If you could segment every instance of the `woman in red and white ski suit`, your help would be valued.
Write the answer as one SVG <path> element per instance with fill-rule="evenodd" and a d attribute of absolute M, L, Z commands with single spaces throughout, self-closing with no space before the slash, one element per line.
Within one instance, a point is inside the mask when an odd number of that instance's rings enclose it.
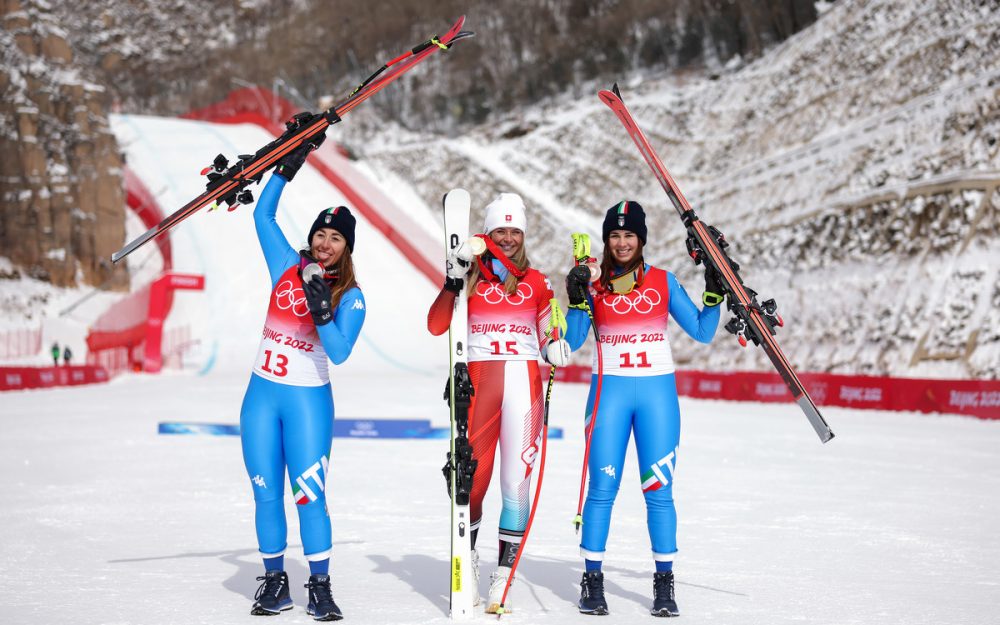
<path fill-rule="evenodd" d="M 473 448 L 473 458 L 478 461 L 471 493 L 471 525 L 475 576 L 478 580 L 478 556 L 475 545 L 482 514 L 482 502 L 491 479 L 498 440 L 500 449 L 500 475 L 503 506 L 499 522 L 499 559 L 497 572 L 492 575 L 487 613 L 496 612 L 527 524 L 531 473 L 539 447 L 543 413 L 543 387 L 538 361 L 549 347 L 551 286 L 545 275 L 530 267 L 524 244 L 526 221 L 523 200 L 515 193 L 502 193 L 486 207 L 484 230 L 489 250 L 472 263 L 470 274 L 464 278 L 450 276 L 428 313 L 428 329 L 436 336 L 448 331 L 455 299 L 462 292 L 468 299 L 468 367 L 474 391 L 469 411 L 468 439 Z M 504 608 L 509 612 L 509 593 Z"/>

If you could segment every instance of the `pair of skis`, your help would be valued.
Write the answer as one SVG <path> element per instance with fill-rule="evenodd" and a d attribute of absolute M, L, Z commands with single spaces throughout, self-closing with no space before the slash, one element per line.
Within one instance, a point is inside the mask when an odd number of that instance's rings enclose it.
<path fill-rule="evenodd" d="M 248 186 L 260 182 L 264 174 L 284 157 L 306 142 L 316 143 L 319 137 L 331 125 L 341 121 L 342 116 L 439 50 L 446 50 L 457 41 L 473 36 L 473 32 L 461 31 L 465 19 L 462 15 L 442 37 L 435 36 L 386 63 L 353 90 L 347 98 L 323 112 L 316 114 L 306 112 L 297 114 L 286 122 L 286 130 L 282 135 L 253 154 L 241 155 L 233 165 L 220 153 L 202 172 L 208 179 L 205 191 L 112 255 L 111 260 L 116 263 L 158 236 L 166 232 L 209 204 L 227 203 L 231 211 L 239 204 L 248 204 L 254 200 Z"/>
<path fill-rule="evenodd" d="M 450 407 L 451 438 L 445 471 L 451 499 L 450 611 L 452 619 L 465 620 L 472 618 L 478 589 L 473 581 L 470 498 L 477 461 L 472 458 L 472 447 L 468 439 L 469 408 L 474 391 L 467 365 L 467 346 L 468 324 L 467 299 L 464 287 L 455 298 L 449 329 L 450 354 L 449 377 L 445 395 Z M 444 196 L 444 219 L 446 238 L 446 262 L 451 263 L 458 251 L 468 239 L 471 201 L 469 193 L 463 189 L 454 189 Z"/>
<path fill-rule="evenodd" d="M 775 328 L 783 325 L 783 320 L 776 314 L 776 305 L 773 299 L 758 304 L 756 291 L 745 286 L 739 274 L 739 266 L 725 251 L 728 243 L 719 231 L 701 221 L 685 198 L 624 103 L 616 83 L 611 90 L 600 90 L 599 97 L 614 113 L 625 128 L 664 190 L 687 230 L 687 249 L 696 263 L 702 263 L 716 271 L 724 287 L 728 308 L 735 316 L 726 326 L 726 330 L 736 335 L 742 346 L 746 346 L 748 339 L 763 349 L 822 442 L 827 442 L 835 436 L 774 338 Z"/>

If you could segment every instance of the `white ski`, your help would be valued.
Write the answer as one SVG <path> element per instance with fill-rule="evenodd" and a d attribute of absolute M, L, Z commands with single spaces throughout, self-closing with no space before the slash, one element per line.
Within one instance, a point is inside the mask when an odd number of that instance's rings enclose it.
<path fill-rule="evenodd" d="M 468 330 L 467 299 L 464 288 L 456 297 L 449 330 L 450 344 L 450 371 L 447 397 L 451 413 L 451 440 L 448 466 L 450 470 L 451 519 L 450 614 L 454 620 L 467 620 L 473 617 L 474 601 L 480 590 L 474 587 L 471 551 L 470 493 L 475 466 L 472 460 L 472 449 L 467 440 L 468 410 L 473 390 L 467 367 L 467 334 Z M 444 221 L 446 237 L 446 260 L 466 242 L 469 236 L 470 194 L 463 189 L 453 189 L 444 196 Z"/>

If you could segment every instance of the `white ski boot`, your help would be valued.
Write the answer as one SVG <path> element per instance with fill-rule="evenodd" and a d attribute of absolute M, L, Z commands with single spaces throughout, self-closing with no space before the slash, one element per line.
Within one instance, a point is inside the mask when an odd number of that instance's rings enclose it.
<path fill-rule="evenodd" d="M 491 583 L 487 605 L 485 613 L 496 614 L 500 612 L 500 605 L 503 598 L 504 591 L 512 569 L 509 567 L 500 566 L 495 573 L 491 574 Z M 503 613 L 511 613 L 511 599 L 509 591 L 507 599 L 504 603 L 503 608 Z"/>

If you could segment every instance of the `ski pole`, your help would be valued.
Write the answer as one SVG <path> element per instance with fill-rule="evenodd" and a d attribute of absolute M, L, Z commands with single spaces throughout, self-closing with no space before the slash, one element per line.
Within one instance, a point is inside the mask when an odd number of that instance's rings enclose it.
<path fill-rule="evenodd" d="M 523 537 L 509 574 L 497 613 L 498 620 L 505 612 L 504 605 L 512 582 L 527 541 L 537 507 L 543 479 L 547 444 L 548 420 L 551 395 L 555 380 L 556 366 L 551 364 L 543 411 L 543 424 L 539 463 L 539 470 L 538 479 Z M 560 329 L 566 326 L 557 300 L 551 300 L 552 324 L 551 336 L 554 340 L 560 338 Z"/>
<path fill-rule="evenodd" d="M 593 313 L 592 302 L 588 291 L 585 296 L 582 308 L 588 316 L 595 340 L 595 345 L 598 361 L 598 368 L 597 385 L 595 391 L 595 399 L 591 413 L 590 422 L 586 429 L 586 441 L 583 459 L 577 511 L 573 521 L 577 534 L 582 526 L 582 514 L 590 450 L 593 432 L 599 408 L 603 375 L 603 358 L 599 333 Z M 591 281 L 598 279 L 601 271 L 593 264 L 597 261 L 590 256 L 590 244 L 589 235 L 585 234 L 573 233 L 574 258 L 577 265 L 585 264 L 591 267 Z"/>

